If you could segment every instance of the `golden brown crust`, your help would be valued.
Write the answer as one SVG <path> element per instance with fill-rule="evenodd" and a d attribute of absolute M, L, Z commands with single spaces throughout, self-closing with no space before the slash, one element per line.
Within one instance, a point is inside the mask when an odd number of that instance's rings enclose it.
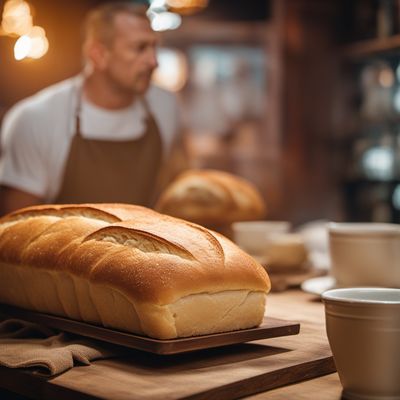
<path fill-rule="evenodd" d="M 0 262 L 66 272 L 86 279 L 95 284 L 103 284 L 121 292 L 136 302 L 163 305 L 172 303 L 185 296 L 201 293 L 214 293 L 229 290 L 243 290 L 269 292 L 270 286 L 269 278 L 264 269 L 229 240 L 198 225 L 160 214 L 143 207 L 124 205 L 90 204 L 78 205 L 29 207 L 0 219 Z"/>
<path fill-rule="evenodd" d="M 73 204 L 69 205 L 45 205 L 31 206 L 13 212 L 0 219 L 1 223 L 11 222 L 22 219 L 38 216 L 42 216 L 44 215 L 57 217 L 76 216 L 85 216 L 89 218 L 103 220 L 109 222 L 114 222 L 122 220 L 121 218 L 106 211 L 106 207 L 97 207 L 95 208 L 90 205 L 83 204 L 81 205 L 76 205 Z"/>
<path fill-rule="evenodd" d="M 163 213 L 205 225 L 223 225 L 236 221 L 260 219 L 265 216 L 266 208 L 264 200 L 255 186 L 251 183 L 244 179 L 226 172 L 209 170 L 190 170 L 179 175 L 161 195 L 156 205 L 156 209 Z"/>

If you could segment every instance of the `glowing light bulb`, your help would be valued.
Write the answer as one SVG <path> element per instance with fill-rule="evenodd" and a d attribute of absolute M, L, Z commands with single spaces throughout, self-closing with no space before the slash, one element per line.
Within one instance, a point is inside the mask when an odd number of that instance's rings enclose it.
<path fill-rule="evenodd" d="M 31 49 L 32 45 L 32 41 L 30 37 L 25 35 L 22 35 L 16 42 L 14 48 L 14 56 L 16 60 L 21 60 L 27 57 Z"/>
<path fill-rule="evenodd" d="M 181 52 L 173 49 L 160 49 L 157 56 L 159 64 L 158 68 L 154 71 L 153 80 L 155 84 L 167 90 L 173 91 L 175 92 L 181 90 L 187 81 L 188 67 L 185 55 Z"/>
<path fill-rule="evenodd" d="M 28 55 L 30 57 L 36 59 L 40 58 L 46 54 L 48 50 L 49 46 L 49 45 L 48 41 L 46 37 L 35 37 L 31 39 L 31 48 Z"/>
<path fill-rule="evenodd" d="M 154 31 L 161 31 L 170 30 L 178 28 L 181 24 L 182 20 L 181 16 L 177 14 L 169 12 L 163 12 L 159 13 L 154 13 L 152 16 L 151 22 L 151 26 Z"/>
<path fill-rule="evenodd" d="M 2 28 L 6 34 L 14 34 L 22 36 L 28 33 L 32 27 L 32 16 L 30 11 L 30 7 L 28 3 L 22 0 L 10 0 L 5 3 L 3 12 L 2 21 Z"/>
<path fill-rule="evenodd" d="M 17 15 L 30 14 L 30 9 L 29 5 L 26 1 L 22 0 L 7 0 L 4 6 L 3 15 L 4 16 L 12 14 Z"/>
<path fill-rule="evenodd" d="M 42 27 L 38 26 L 34 26 L 31 30 L 28 36 L 31 38 L 31 48 L 28 55 L 29 57 L 37 59 L 42 57 L 43 55 L 47 53 L 49 47 L 49 43 L 46 37 L 45 31 Z"/>
<path fill-rule="evenodd" d="M 167 0 L 167 3 L 171 10 L 172 11 L 174 11 L 187 15 L 193 14 L 207 7 L 208 5 L 208 0 Z"/>

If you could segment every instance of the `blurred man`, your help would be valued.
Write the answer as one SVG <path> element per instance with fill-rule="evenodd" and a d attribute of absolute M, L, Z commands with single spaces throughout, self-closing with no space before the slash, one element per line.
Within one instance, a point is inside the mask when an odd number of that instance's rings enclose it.
<path fill-rule="evenodd" d="M 144 7 L 122 2 L 113 2 L 94 9 L 87 18 L 83 51 L 86 63 L 83 74 L 47 88 L 15 105 L 5 117 L 2 129 L 2 150 L 0 162 L 0 214 L 26 206 L 42 203 L 123 202 L 150 206 L 154 198 L 156 188 L 162 180 L 161 171 L 168 169 L 172 150 L 179 141 L 179 119 L 176 99 L 169 93 L 150 85 L 152 73 L 157 66 L 156 54 L 157 36 L 152 30 Z"/>

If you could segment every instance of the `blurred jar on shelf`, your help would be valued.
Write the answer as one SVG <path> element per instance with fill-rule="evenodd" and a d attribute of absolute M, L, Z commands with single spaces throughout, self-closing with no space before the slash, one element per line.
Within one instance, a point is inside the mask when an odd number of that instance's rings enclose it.
<path fill-rule="evenodd" d="M 393 97 L 393 107 L 396 114 L 399 115 L 400 113 L 400 62 L 399 62 L 395 70 L 395 87 Z"/>
<path fill-rule="evenodd" d="M 395 179 L 400 182 L 400 122 L 397 126 L 397 130 L 395 135 L 394 138 L 394 161 Z"/>
<path fill-rule="evenodd" d="M 362 101 L 360 113 L 363 119 L 371 121 L 380 121 L 383 119 L 391 117 L 394 113 L 393 100 L 393 95 L 395 88 L 395 74 L 390 64 L 382 60 L 376 60 L 366 65 L 361 72 L 361 83 Z"/>
<path fill-rule="evenodd" d="M 398 0 L 379 0 L 377 6 L 377 31 L 376 33 L 378 38 L 384 38 L 388 37 L 392 35 L 396 32 L 398 21 Z"/>
<path fill-rule="evenodd" d="M 389 181 L 395 179 L 396 172 L 395 169 L 395 149 L 394 136 L 389 132 L 383 132 L 377 144 L 366 149 L 362 155 L 361 160 L 361 166 L 364 177 L 371 180 L 384 181 Z"/>

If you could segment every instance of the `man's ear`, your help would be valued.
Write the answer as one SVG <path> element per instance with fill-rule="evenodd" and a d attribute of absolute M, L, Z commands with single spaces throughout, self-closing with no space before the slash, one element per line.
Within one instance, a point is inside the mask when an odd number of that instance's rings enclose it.
<path fill-rule="evenodd" d="M 88 43 L 86 49 L 87 58 L 90 60 L 94 68 L 99 70 L 103 70 L 107 67 L 109 58 L 109 51 L 107 47 L 102 43 L 98 41 L 93 41 Z"/>

